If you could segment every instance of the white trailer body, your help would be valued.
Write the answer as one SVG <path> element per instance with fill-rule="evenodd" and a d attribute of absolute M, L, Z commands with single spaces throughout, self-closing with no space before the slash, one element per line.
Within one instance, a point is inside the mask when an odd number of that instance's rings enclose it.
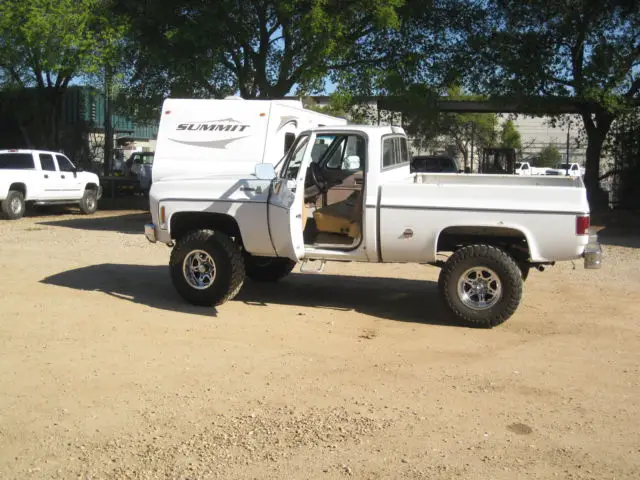
<path fill-rule="evenodd" d="M 221 99 L 166 99 L 163 104 L 153 167 L 153 183 L 169 178 L 175 179 L 192 177 L 195 171 L 201 177 L 242 174 L 247 175 L 252 173 L 258 163 L 277 164 L 300 131 L 327 125 L 347 125 L 347 120 L 305 109 L 300 100 L 244 100 L 240 98 Z"/>

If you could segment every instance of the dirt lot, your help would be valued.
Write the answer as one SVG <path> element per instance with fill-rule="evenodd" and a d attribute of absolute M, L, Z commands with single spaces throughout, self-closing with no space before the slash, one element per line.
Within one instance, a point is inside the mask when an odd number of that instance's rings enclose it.
<path fill-rule="evenodd" d="M 275 478 L 471 478 L 486 479 L 549 478 L 640 479 L 640 306 L 640 234 L 606 235 L 604 267 L 597 272 L 567 263 L 529 276 L 521 309 L 507 323 L 492 330 L 473 329 L 448 322 L 436 294 L 436 268 L 414 265 L 328 265 L 324 274 L 293 274 L 275 287 L 246 283 L 240 297 L 216 310 L 189 307 L 174 292 L 167 273 L 168 247 L 148 244 L 141 233 L 145 213 L 113 210 L 86 217 L 77 214 L 32 216 L 16 222 L 0 220 L 1 305 L 0 314 L 0 478 Z"/>

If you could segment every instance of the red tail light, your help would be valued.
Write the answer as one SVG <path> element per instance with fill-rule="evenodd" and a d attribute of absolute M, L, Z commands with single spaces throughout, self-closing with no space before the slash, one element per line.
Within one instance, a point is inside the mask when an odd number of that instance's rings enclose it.
<path fill-rule="evenodd" d="M 590 221 L 590 217 L 591 216 L 588 215 L 584 216 L 577 216 L 576 219 L 576 235 L 586 235 L 589 233 Z"/>

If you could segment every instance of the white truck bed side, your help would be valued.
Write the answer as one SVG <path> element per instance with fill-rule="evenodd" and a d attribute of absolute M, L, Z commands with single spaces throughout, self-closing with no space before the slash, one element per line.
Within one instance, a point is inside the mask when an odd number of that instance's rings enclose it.
<path fill-rule="evenodd" d="M 576 215 L 588 215 L 589 209 L 580 178 L 564 177 L 530 177 L 499 175 L 466 175 L 454 176 L 419 174 L 408 180 L 380 185 L 379 202 L 379 238 L 381 261 L 390 262 L 422 261 L 430 262 L 435 260 L 438 238 L 443 230 L 450 227 L 495 227 L 513 229 L 523 233 L 529 245 L 532 261 L 567 260 L 579 258 L 588 240 L 588 235 L 576 236 Z M 402 234 L 408 227 L 413 231 L 413 237 L 403 239 Z M 575 238 L 575 242 L 558 242 L 558 238 Z M 540 184 L 554 189 L 544 188 L 544 197 L 540 198 Z M 367 208 L 376 208 L 368 203 Z"/>

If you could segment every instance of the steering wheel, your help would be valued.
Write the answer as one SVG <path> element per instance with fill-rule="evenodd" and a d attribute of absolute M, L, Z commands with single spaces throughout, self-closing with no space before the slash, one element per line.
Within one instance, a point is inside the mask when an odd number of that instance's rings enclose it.
<path fill-rule="evenodd" d="M 318 164 L 312 161 L 309 168 L 310 168 L 311 179 L 314 185 L 318 188 L 321 193 L 325 193 L 328 189 L 328 183 L 322 175 L 320 168 Z"/>

